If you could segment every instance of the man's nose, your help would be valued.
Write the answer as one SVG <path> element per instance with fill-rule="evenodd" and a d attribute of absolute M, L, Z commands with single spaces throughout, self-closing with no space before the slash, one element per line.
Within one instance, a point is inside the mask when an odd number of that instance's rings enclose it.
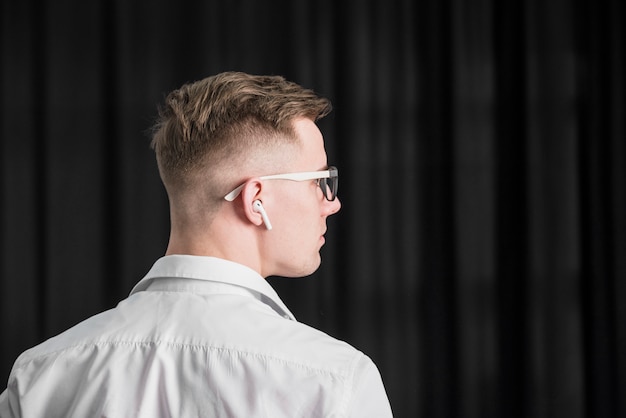
<path fill-rule="evenodd" d="M 326 207 L 328 208 L 327 212 L 327 216 L 329 216 L 336 213 L 340 210 L 341 206 L 341 203 L 338 197 L 334 197 L 336 198 L 332 201 L 330 201 L 326 200 Z"/>

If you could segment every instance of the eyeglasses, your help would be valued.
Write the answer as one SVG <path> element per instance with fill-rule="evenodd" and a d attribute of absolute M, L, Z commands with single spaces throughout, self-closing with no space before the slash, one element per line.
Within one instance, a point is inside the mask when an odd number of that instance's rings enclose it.
<path fill-rule="evenodd" d="M 337 195 L 338 181 L 338 172 L 337 168 L 331 166 L 326 170 L 311 172 L 300 172 L 294 173 L 263 176 L 259 177 L 260 180 L 286 180 L 297 181 L 318 180 L 316 182 L 321 189 L 324 196 L 328 201 L 334 201 Z M 232 201 L 239 195 L 245 184 L 243 183 L 225 196 L 224 199 L 228 201 Z"/>

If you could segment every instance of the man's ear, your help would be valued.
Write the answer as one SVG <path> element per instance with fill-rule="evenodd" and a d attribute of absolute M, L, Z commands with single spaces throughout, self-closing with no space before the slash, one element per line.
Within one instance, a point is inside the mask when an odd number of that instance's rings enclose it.
<path fill-rule="evenodd" d="M 240 195 L 242 208 L 243 213 L 248 220 L 255 225 L 259 226 L 263 225 L 263 219 L 261 214 L 254 210 L 254 202 L 257 200 L 262 200 L 263 183 L 259 179 L 253 178 L 246 183 L 243 188 Z"/>

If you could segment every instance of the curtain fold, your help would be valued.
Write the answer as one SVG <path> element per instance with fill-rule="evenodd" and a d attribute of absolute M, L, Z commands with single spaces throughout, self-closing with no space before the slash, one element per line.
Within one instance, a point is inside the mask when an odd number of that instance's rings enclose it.
<path fill-rule="evenodd" d="M 380 368 L 396 417 L 623 417 L 626 410 L 626 269 L 625 20 L 623 1 L 572 0 L 499 2 L 492 0 L 288 1 L 71 1 L 24 0 L 0 5 L 0 364 L 0 380 L 6 378 L 19 352 L 122 300 L 166 247 L 169 228 L 167 199 L 158 177 L 148 131 L 164 94 L 184 83 L 229 69 L 283 75 L 332 99 L 335 111 L 320 123 L 331 164 L 340 167 L 342 212 L 331 218 L 321 267 L 312 277 L 294 280 L 269 279 L 298 319 L 351 343 L 372 357 Z"/>

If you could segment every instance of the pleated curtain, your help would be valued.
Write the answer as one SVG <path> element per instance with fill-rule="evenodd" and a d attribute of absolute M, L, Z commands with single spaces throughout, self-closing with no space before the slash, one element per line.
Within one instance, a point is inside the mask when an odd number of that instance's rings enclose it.
<path fill-rule="evenodd" d="M 320 123 L 331 165 L 339 167 L 342 211 L 331 218 L 320 270 L 309 278 L 269 280 L 299 320 L 359 347 L 378 364 L 396 417 L 547 417 L 626 417 L 626 161 L 624 61 L 626 12 L 623 2 L 607 0 L 510 1 L 480 0 L 273 1 L 233 0 L 123 1 L 27 0 L 1 2 L 0 16 L 0 383 L 5 381 L 18 353 L 120 301 L 166 249 L 169 227 L 167 198 L 159 180 L 148 132 L 164 94 L 181 85 L 225 70 L 282 75 L 332 99 L 335 111 Z"/>

